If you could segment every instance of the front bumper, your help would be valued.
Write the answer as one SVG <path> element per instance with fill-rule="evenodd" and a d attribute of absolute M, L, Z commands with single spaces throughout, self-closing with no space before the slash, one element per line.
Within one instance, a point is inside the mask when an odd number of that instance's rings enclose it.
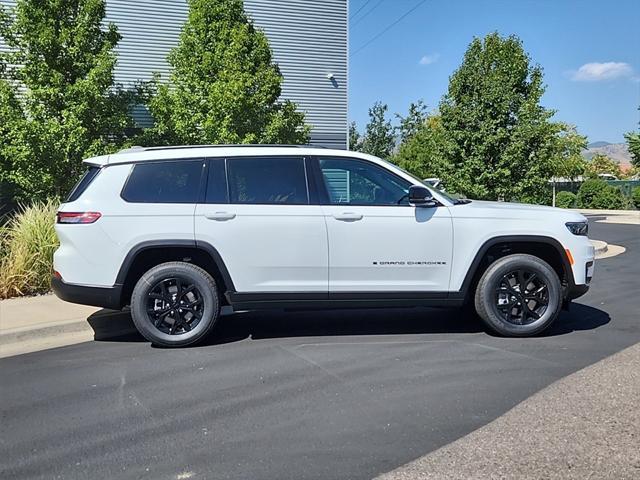
<path fill-rule="evenodd" d="M 99 287 L 70 284 L 66 283 L 57 277 L 53 276 L 51 281 L 53 293 L 62 300 L 72 303 L 94 306 L 111 309 L 120 310 L 122 307 L 121 301 L 122 293 L 122 286 L 118 285 L 111 287 Z"/>

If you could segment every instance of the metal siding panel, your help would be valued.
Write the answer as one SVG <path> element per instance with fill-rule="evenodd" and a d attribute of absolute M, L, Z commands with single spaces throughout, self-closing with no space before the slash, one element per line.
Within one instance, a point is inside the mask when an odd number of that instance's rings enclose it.
<path fill-rule="evenodd" d="M 284 77 L 281 99 L 293 100 L 306 115 L 307 122 L 312 126 L 311 143 L 336 148 L 347 148 L 347 0 L 245 0 L 245 9 L 258 27 L 263 30 L 269 39 L 275 61 L 279 66 Z M 167 80 L 170 70 L 165 58 L 169 50 L 177 44 L 182 26 L 187 17 L 186 0 L 107 0 L 105 22 L 112 22 L 117 25 L 122 38 L 117 48 L 118 60 L 115 71 L 115 81 L 129 88 L 139 81 L 149 80 L 155 71 Z M 134 117 L 143 126 L 149 125 L 150 119 L 143 108 L 134 110 Z M 15 0 L 0 0 L 4 6 L 14 6 Z M 326 77 L 330 72 L 334 75 L 333 81 Z M 0 41 L 0 49 L 5 48 Z"/>
<path fill-rule="evenodd" d="M 296 102 L 300 110 L 306 113 L 308 122 L 313 126 L 311 143 L 337 148 L 347 149 L 347 0 L 244 0 L 245 8 L 257 26 L 263 30 L 269 39 L 274 55 L 284 77 L 282 97 Z M 326 77 L 330 73 L 334 74 L 333 82 Z"/>

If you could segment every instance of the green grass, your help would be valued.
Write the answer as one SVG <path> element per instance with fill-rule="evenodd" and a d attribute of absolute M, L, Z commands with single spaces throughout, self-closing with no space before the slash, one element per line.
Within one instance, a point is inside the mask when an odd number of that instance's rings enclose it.
<path fill-rule="evenodd" d="M 0 299 L 49 292 L 52 269 L 53 254 L 58 246 L 58 241 L 54 228 L 56 212 L 59 204 L 58 199 L 26 206 L 20 206 L 17 210 L 0 229 Z"/>

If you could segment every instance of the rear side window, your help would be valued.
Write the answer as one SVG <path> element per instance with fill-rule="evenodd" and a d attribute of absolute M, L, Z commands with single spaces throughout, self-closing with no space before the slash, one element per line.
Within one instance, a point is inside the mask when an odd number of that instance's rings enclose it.
<path fill-rule="evenodd" d="M 203 160 L 182 160 L 178 161 L 141 163 L 135 165 L 121 195 L 124 201 L 140 203 L 197 203 L 199 196 L 201 176 L 203 168 Z"/>
<path fill-rule="evenodd" d="M 73 188 L 67 197 L 66 202 L 72 202 L 78 199 L 82 194 L 85 191 L 101 170 L 98 166 L 90 166 L 89 167 L 78 182 Z"/>
<path fill-rule="evenodd" d="M 227 160 L 227 168 L 230 202 L 240 204 L 309 204 L 304 159 L 300 157 L 251 157 L 249 158 L 236 158 Z"/>

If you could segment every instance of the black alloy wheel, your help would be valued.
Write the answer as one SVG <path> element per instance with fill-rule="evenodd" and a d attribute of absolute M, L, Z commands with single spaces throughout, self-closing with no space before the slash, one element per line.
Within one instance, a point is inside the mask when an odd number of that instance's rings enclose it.
<path fill-rule="evenodd" d="M 559 317 L 564 296 L 561 279 L 557 271 L 541 258 L 527 254 L 511 254 L 496 260 L 487 268 L 478 281 L 474 297 L 474 305 L 478 315 L 489 329 L 502 336 L 521 337 L 536 335 L 548 328 Z"/>
<path fill-rule="evenodd" d="M 203 300 L 200 292 L 195 285 L 187 279 L 177 276 L 164 279 L 154 285 L 148 294 L 147 305 L 147 312 L 150 321 L 157 329 L 166 334 L 173 335 L 179 335 L 189 332 L 201 321 L 203 313 Z"/>
<path fill-rule="evenodd" d="M 526 325 L 534 322 L 543 316 L 548 306 L 548 285 L 537 273 L 521 268 L 503 275 L 496 290 L 496 305 L 504 320 L 515 325 Z"/>
<path fill-rule="evenodd" d="M 220 292 L 211 274 L 200 267 L 186 262 L 168 262 L 152 267 L 137 281 L 131 297 L 131 313 L 135 326 L 144 337 L 155 345 L 170 347 L 179 347 L 196 344 L 205 338 L 216 324 L 220 314 Z"/>

